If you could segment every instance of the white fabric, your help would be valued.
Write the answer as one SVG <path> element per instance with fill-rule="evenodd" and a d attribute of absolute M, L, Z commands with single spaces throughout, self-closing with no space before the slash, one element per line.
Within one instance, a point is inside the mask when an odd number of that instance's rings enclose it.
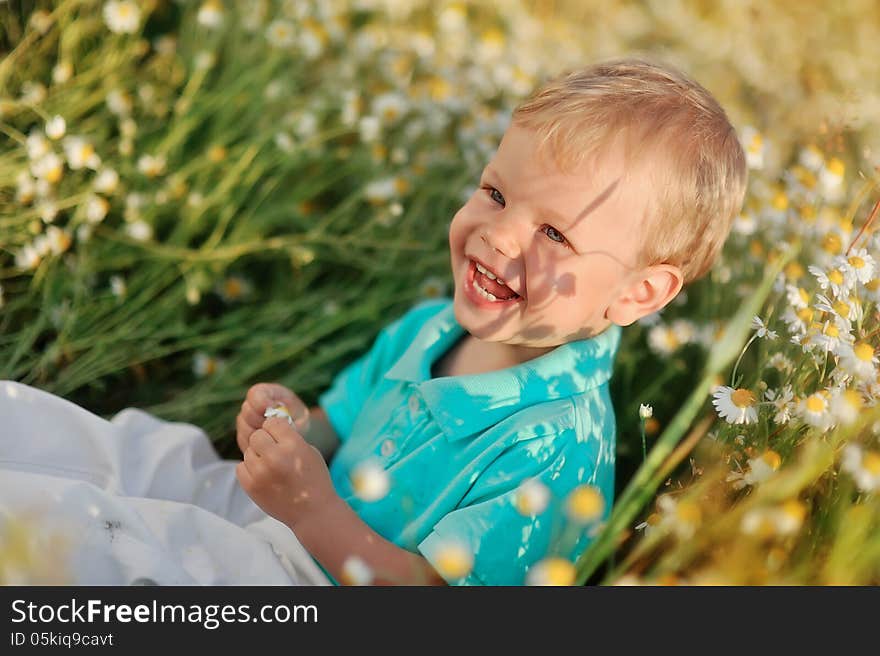
<path fill-rule="evenodd" d="M 66 583 L 78 585 L 127 585 L 152 581 L 160 585 L 324 585 L 331 584 L 289 528 L 257 507 L 237 483 L 234 460 L 220 460 L 204 431 L 190 424 L 167 422 L 140 410 L 128 407 L 107 421 L 62 398 L 16 382 L 0 381 L 0 538 L 14 526 L 25 528 L 32 544 L 54 544 L 52 557 Z M 27 571 L 18 574 L 24 584 L 29 583 Z"/>

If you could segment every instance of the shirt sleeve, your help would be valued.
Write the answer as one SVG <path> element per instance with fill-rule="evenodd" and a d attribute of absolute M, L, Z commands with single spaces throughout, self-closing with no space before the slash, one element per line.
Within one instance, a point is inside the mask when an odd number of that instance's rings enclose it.
<path fill-rule="evenodd" d="M 369 351 L 342 369 L 333 380 L 330 386 L 318 399 L 318 404 L 325 411 L 332 426 L 342 441 L 347 440 L 360 410 L 378 382 L 396 361 L 424 322 L 439 311 L 448 302 L 434 299 L 417 304 L 401 317 L 381 330 L 374 341 Z"/>
<path fill-rule="evenodd" d="M 592 540 L 591 526 L 576 526 L 566 520 L 563 510 L 566 496 L 583 481 L 596 480 L 597 451 L 576 440 L 572 434 L 563 433 L 514 443 L 481 474 L 459 506 L 441 518 L 418 547 L 423 556 L 443 575 L 444 550 L 455 544 L 473 556 L 473 566 L 466 576 L 458 578 L 446 576 L 447 583 L 458 585 L 524 585 L 529 567 L 552 554 L 574 561 Z M 523 514 L 517 504 L 520 484 L 530 477 L 544 485 L 550 493 L 547 507 L 538 514 Z"/>

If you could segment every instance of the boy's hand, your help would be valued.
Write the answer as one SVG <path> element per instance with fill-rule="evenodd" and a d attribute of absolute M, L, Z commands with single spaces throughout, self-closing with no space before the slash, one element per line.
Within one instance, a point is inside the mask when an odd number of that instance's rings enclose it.
<path fill-rule="evenodd" d="M 237 465 L 236 472 L 239 483 L 252 500 L 267 513 L 291 527 L 305 517 L 322 510 L 339 498 L 334 489 L 325 461 L 318 450 L 306 442 L 300 433 L 283 418 L 271 417 L 264 421 L 261 428 L 253 432 L 245 452 L 243 461 Z"/>
<path fill-rule="evenodd" d="M 282 385 L 273 383 L 259 383 L 254 385 L 248 390 L 246 398 L 236 419 L 236 431 L 237 443 L 242 453 L 247 450 L 252 433 L 261 428 L 265 420 L 264 413 L 267 408 L 279 403 L 284 404 L 292 417 L 298 430 L 303 432 L 307 429 L 308 415 L 308 408 L 295 393 Z"/>

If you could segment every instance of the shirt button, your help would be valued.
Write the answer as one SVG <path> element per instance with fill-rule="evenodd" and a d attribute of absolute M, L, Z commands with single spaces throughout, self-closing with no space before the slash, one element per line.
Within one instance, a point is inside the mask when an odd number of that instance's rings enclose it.
<path fill-rule="evenodd" d="M 411 415 L 414 418 L 418 413 L 420 409 L 420 402 L 418 397 L 414 392 L 409 398 L 408 404 Z"/>
<path fill-rule="evenodd" d="M 396 447 L 394 441 L 391 439 L 387 439 L 382 442 L 380 449 L 381 455 L 387 457 L 391 455 L 395 451 Z"/>

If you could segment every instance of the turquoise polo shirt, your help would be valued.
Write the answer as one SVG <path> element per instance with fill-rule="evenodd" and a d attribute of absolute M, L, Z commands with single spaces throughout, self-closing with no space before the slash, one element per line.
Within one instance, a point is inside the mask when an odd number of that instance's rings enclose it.
<path fill-rule="evenodd" d="M 464 577 L 448 580 L 449 584 L 522 585 L 530 566 L 551 554 L 575 560 L 593 538 L 596 526 L 574 526 L 564 517 L 564 499 L 574 487 L 586 483 L 598 487 L 606 500 L 603 520 L 610 510 L 614 487 L 615 421 L 608 385 L 622 329 L 614 324 L 594 338 L 564 344 L 541 356 L 510 368 L 479 374 L 431 378 L 431 366 L 466 333 L 455 318 L 451 299 L 435 299 L 421 302 L 380 332 L 369 352 L 343 369 L 318 401 L 342 441 L 329 467 L 336 490 L 363 520 L 379 534 L 399 546 L 424 556 L 434 567 L 444 546 L 455 543 L 473 554 L 473 569 Z M 365 502 L 353 493 L 350 476 L 353 469 L 368 458 L 380 464 L 390 479 L 389 493 L 381 499 Z M 515 504 L 518 485 L 533 477 L 550 489 L 550 502 L 540 514 L 522 515 Z"/>

